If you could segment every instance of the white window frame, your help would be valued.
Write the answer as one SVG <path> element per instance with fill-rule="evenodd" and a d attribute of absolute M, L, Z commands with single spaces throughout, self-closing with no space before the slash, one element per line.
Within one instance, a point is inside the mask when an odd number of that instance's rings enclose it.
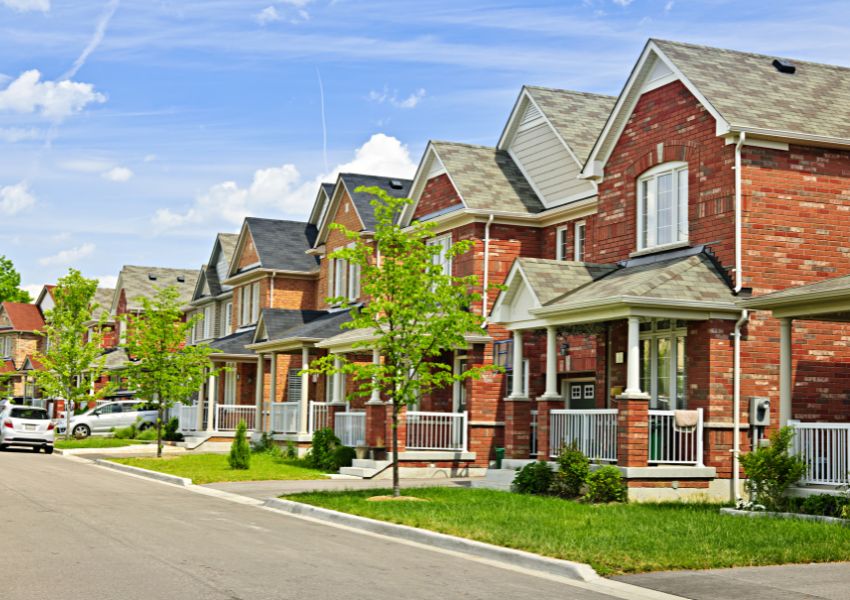
<path fill-rule="evenodd" d="M 334 276 L 335 270 L 335 259 L 331 258 L 327 258 L 327 297 L 330 298 L 334 297 L 334 290 L 335 280 Z"/>
<path fill-rule="evenodd" d="M 225 380 L 223 404 L 228 405 L 236 405 L 237 374 L 236 369 L 237 363 L 233 362 L 229 362 L 225 365 L 229 368 L 225 373 Z"/>
<path fill-rule="evenodd" d="M 658 165 L 644 172 L 637 180 L 637 204 L 636 217 L 637 247 L 639 251 L 681 243 L 688 242 L 688 162 L 676 161 Z M 662 242 L 658 242 L 658 209 L 657 204 L 658 196 L 657 189 L 659 178 L 670 174 L 674 184 L 671 189 L 672 198 L 670 204 L 671 215 L 669 224 L 672 228 L 671 240 Z M 684 180 L 684 191 L 681 185 Z"/>
<path fill-rule="evenodd" d="M 202 320 L 203 324 L 203 339 L 207 340 L 212 338 L 214 334 L 213 328 L 214 328 L 214 305 L 208 305 L 204 307 Z"/>
<path fill-rule="evenodd" d="M 452 246 L 452 235 L 450 231 L 449 233 L 439 235 L 427 241 L 429 245 L 440 247 L 440 252 L 433 256 L 433 263 L 442 266 L 444 274 L 451 276 L 453 272 L 453 259 L 447 255 Z"/>
<path fill-rule="evenodd" d="M 568 256 L 566 252 L 568 245 L 568 226 L 564 225 L 557 228 L 555 237 L 556 249 L 555 256 L 556 260 L 561 260 L 563 261 L 568 260 Z"/>
<path fill-rule="evenodd" d="M 232 325 L 232 311 L 233 305 L 232 301 L 231 301 L 224 304 L 222 308 L 222 319 L 221 336 L 223 337 L 230 334 Z"/>
<path fill-rule="evenodd" d="M 340 259 L 336 259 L 334 263 L 335 272 L 334 275 L 334 291 L 331 297 L 343 297 L 346 295 L 348 266 L 347 261 Z"/>
<path fill-rule="evenodd" d="M 359 299 L 360 293 L 360 278 L 361 272 L 360 265 L 351 263 L 348 266 L 348 298 L 350 302 L 355 302 Z"/>
<path fill-rule="evenodd" d="M 12 336 L 6 336 L 4 339 L 4 357 L 8 358 L 12 356 L 13 350 L 13 341 Z"/>
<path fill-rule="evenodd" d="M 651 330 L 640 332 L 641 350 L 641 364 L 643 360 L 643 341 L 650 340 L 650 358 L 649 389 L 641 390 L 650 396 L 650 408 L 675 410 L 687 408 L 687 352 L 684 357 L 685 378 L 684 383 L 684 398 L 678 398 L 678 357 L 679 343 L 687 345 L 687 326 L 678 325 L 675 320 L 670 320 L 671 328 L 657 329 L 658 321 L 666 321 L 666 319 L 652 320 Z M 660 406 L 658 394 L 658 339 L 665 339 L 669 341 L 670 347 L 667 366 L 669 382 L 669 406 L 665 407 Z"/>
<path fill-rule="evenodd" d="M 240 290 L 240 317 L 239 322 L 240 326 L 247 325 L 250 314 L 250 285 L 244 285 Z"/>
<path fill-rule="evenodd" d="M 260 283 L 259 281 L 252 284 L 251 289 L 251 319 L 250 323 L 255 323 L 259 320 L 260 302 Z"/>
<path fill-rule="evenodd" d="M 583 262 L 584 260 L 586 240 L 586 221 L 579 221 L 574 224 L 573 245 L 573 260 L 579 262 Z"/>

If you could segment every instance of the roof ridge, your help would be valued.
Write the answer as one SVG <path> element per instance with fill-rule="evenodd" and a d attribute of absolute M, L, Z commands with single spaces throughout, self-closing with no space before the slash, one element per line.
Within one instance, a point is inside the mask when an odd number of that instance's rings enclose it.
<path fill-rule="evenodd" d="M 496 146 L 490 146 L 460 142 L 456 142 L 444 140 L 430 140 L 430 144 L 442 144 L 472 148 L 486 149 L 488 150 L 499 151 Z"/>
<path fill-rule="evenodd" d="M 524 84 L 523 87 L 533 90 L 533 89 L 556 92 L 563 92 L 576 95 L 589 96 L 608 99 L 617 99 L 616 95 L 603 94 L 594 92 L 590 92 L 577 90 L 573 90 L 565 88 L 558 88 L 546 86 Z"/>

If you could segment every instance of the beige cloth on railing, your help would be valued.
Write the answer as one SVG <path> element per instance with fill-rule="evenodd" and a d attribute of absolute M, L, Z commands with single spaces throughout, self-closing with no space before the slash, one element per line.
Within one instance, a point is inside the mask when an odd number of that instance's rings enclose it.
<path fill-rule="evenodd" d="M 674 410 L 674 418 L 675 424 L 678 429 L 693 429 L 698 425 L 699 413 L 697 410 Z"/>

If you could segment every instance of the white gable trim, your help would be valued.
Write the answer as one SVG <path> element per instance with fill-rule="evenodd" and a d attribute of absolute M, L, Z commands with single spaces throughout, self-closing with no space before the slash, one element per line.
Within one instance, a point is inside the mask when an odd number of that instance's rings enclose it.
<path fill-rule="evenodd" d="M 248 231 L 247 220 L 243 220 L 243 222 L 232 258 L 228 270 L 228 276 L 224 279 L 228 279 L 236 275 L 239 258 L 243 250 Z"/>
<path fill-rule="evenodd" d="M 651 39 L 647 44 L 632 71 L 623 90 L 620 94 L 614 108 L 592 150 L 580 176 L 598 181 L 604 177 L 604 168 L 613 150 L 615 140 L 619 139 L 628 121 L 625 117 L 620 124 L 614 129 L 618 117 L 623 113 L 630 115 L 644 91 L 643 87 L 652 73 L 655 66 L 654 61 L 662 61 L 674 76 L 666 75 L 657 80 L 661 86 L 679 79 L 716 121 L 716 135 L 725 135 L 730 129 L 730 125 L 697 88 L 660 49 Z M 633 93 L 638 89 L 641 93 Z"/>
<path fill-rule="evenodd" d="M 322 210 L 329 201 L 330 199 L 325 191 L 323 184 L 320 184 L 309 219 L 309 223 L 317 226 L 320 219 L 321 219 L 323 215 Z"/>
<path fill-rule="evenodd" d="M 327 240 L 330 230 L 330 225 L 333 221 L 333 218 L 338 210 L 342 199 L 342 192 L 344 189 L 361 223 L 365 228 L 365 223 L 358 211 L 351 194 L 340 175 L 337 179 L 334 189 L 334 193 L 329 200 L 328 205 L 322 216 L 322 219 L 319 225 L 317 238 L 313 247 L 315 248 L 324 244 Z"/>
<path fill-rule="evenodd" d="M 459 188 L 453 179 L 450 172 L 445 168 L 445 164 L 439 156 L 432 142 L 430 140 L 419 164 L 410 189 L 410 196 L 411 201 L 403 211 L 399 217 L 399 224 L 404 227 L 409 226 L 411 222 L 417 206 L 422 194 L 430 179 L 443 173 L 447 176 L 464 207 L 468 207 Z M 441 165 L 442 173 L 431 175 L 433 165 L 435 160 Z"/>
<path fill-rule="evenodd" d="M 528 310 L 535 310 L 541 308 L 542 304 L 528 280 L 526 275 L 522 269 L 520 260 L 516 259 L 514 262 L 504 284 L 507 289 L 501 292 L 495 302 L 491 314 L 490 321 L 498 323 L 513 323 L 519 321 L 511 314 L 512 303 L 522 290 L 529 292 L 533 302 L 533 306 Z M 528 318 L 534 318 L 529 312 Z"/>

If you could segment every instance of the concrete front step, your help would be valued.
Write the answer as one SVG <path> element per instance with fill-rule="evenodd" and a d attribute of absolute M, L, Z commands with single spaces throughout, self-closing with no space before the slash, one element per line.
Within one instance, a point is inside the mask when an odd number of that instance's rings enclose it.
<path fill-rule="evenodd" d="M 341 475 L 352 476 L 366 479 L 370 479 L 381 473 L 391 465 L 391 461 L 380 461 L 368 459 L 354 459 L 351 467 L 342 467 L 339 472 Z"/>
<path fill-rule="evenodd" d="M 472 487 L 479 488 L 495 489 L 505 491 L 510 491 L 512 482 L 516 476 L 516 470 L 508 468 L 509 469 L 488 469 L 483 480 L 472 482 Z"/>

